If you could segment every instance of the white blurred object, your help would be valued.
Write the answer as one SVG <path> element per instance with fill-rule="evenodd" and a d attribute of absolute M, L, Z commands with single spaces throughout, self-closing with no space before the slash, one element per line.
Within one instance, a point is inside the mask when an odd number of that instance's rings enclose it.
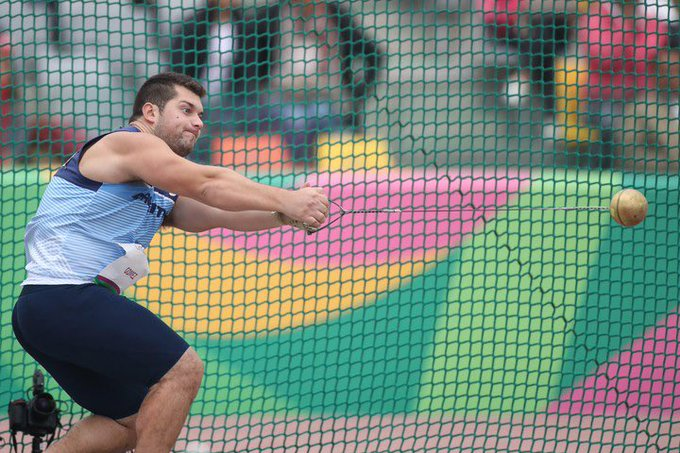
<path fill-rule="evenodd" d="M 523 105 L 530 95 L 531 87 L 531 82 L 523 79 L 522 77 L 518 77 L 515 79 L 508 80 L 505 90 L 505 95 L 500 97 L 500 99 L 504 100 L 506 105 L 511 108 L 517 108 Z"/>
<path fill-rule="evenodd" d="M 97 58 L 108 61 L 110 65 L 110 75 L 115 78 L 123 78 L 119 84 L 129 89 L 137 89 L 148 76 L 159 73 L 164 63 L 153 32 L 152 19 L 147 16 L 147 10 L 125 2 L 99 2 L 92 0 L 73 0 L 59 3 L 59 27 L 62 32 L 62 40 L 66 45 L 67 51 L 73 55 L 85 52 L 96 53 Z"/>
<path fill-rule="evenodd" d="M 661 20 L 678 20 L 678 13 L 671 0 L 645 0 L 644 3 L 637 7 L 637 13 L 645 17 L 652 17 Z"/>
<path fill-rule="evenodd" d="M 231 23 L 213 23 L 211 27 L 209 43 L 208 68 L 204 83 L 208 95 L 213 102 L 220 102 L 219 93 L 221 92 L 224 81 L 229 79 L 234 49 L 234 31 Z"/>
<path fill-rule="evenodd" d="M 113 88 L 108 61 L 97 57 L 96 53 L 89 51 L 74 55 L 63 55 L 53 50 L 52 53 L 36 60 L 37 78 L 37 92 L 38 112 L 55 113 L 67 117 L 80 126 L 93 130 L 108 130 L 124 120 L 122 90 Z"/>
<path fill-rule="evenodd" d="M 207 0 L 156 0 L 155 6 L 157 17 L 157 23 L 160 48 L 169 48 L 171 43 L 171 38 L 184 24 L 185 19 L 193 15 L 197 11 L 206 7 Z"/>
<path fill-rule="evenodd" d="M 193 441 L 188 443 L 183 453 L 211 453 L 211 448 L 210 450 L 211 445 L 208 443 L 196 441 Z"/>
<path fill-rule="evenodd" d="M 36 1 L 26 2 L 11 0 L 0 0 L 0 30 L 9 32 L 13 50 L 16 54 L 13 64 L 15 71 L 26 76 L 36 70 L 36 59 L 45 57 L 49 51 L 49 33 L 48 12 L 45 3 Z"/>
<path fill-rule="evenodd" d="M 543 126 L 542 133 L 543 139 L 547 140 L 551 140 L 555 139 L 557 131 L 556 130 L 555 126 L 552 124 L 546 124 Z"/>

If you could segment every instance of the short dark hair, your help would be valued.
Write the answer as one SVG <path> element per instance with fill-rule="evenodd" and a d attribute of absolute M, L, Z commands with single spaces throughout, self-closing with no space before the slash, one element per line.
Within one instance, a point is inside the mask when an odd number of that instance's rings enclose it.
<path fill-rule="evenodd" d="M 157 106 L 162 111 L 168 101 L 178 95 L 175 86 L 182 86 L 200 97 L 204 97 L 207 94 L 204 88 L 198 81 L 187 75 L 174 72 L 165 72 L 150 77 L 142 86 L 138 92 L 135 99 L 132 115 L 129 120 L 130 122 L 135 120 L 142 116 L 142 107 L 148 102 Z"/>

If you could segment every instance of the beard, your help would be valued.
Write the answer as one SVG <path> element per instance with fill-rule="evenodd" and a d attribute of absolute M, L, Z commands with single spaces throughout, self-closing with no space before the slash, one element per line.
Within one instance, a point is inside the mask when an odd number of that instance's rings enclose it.
<path fill-rule="evenodd" d="M 182 157 L 188 156 L 194 149 L 196 142 L 196 138 L 187 134 L 182 130 L 178 132 L 176 128 L 169 128 L 165 127 L 164 123 L 158 123 L 155 129 L 154 134 L 161 139 L 178 155 Z"/>

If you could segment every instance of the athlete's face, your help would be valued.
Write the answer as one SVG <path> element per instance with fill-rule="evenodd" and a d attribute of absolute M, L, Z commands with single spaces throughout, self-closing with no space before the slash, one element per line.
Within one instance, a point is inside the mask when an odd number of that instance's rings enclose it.
<path fill-rule="evenodd" d="M 203 125 L 203 108 L 200 97 L 189 90 L 181 86 L 176 86 L 177 96 L 167 102 L 162 112 L 159 113 L 159 117 L 154 129 L 154 134 L 165 141 L 172 150 L 180 156 L 185 157 L 192 152 L 200 135 Z"/>

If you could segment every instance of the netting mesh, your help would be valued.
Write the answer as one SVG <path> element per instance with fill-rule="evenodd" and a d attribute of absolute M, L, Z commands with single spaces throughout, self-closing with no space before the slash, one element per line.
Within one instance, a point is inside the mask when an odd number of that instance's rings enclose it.
<path fill-rule="evenodd" d="M 126 124 L 137 89 L 149 75 L 171 70 L 192 75 L 207 87 L 205 129 L 191 160 L 234 168 L 260 182 L 287 188 L 311 181 L 346 209 L 401 208 L 466 208 L 461 211 L 350 215 L 313 237 L 286 228 L 250 234 L 219 229 L 196 235 L 169 228 L 160 232 L 148 250 L 152 274 L 126 294 L 158 315 L 194 347 L 206 364 L 205 379 L 175 450 L 188 452 L 257 451 L 666 451 L 680 448 L 678 377 L 678 85 L 680 37 L 673 3 L 497 0 L 343 1 L 56 1 L 0 0 L 0 140 L 1 172 L 0 403 L 26 397 L 36 362 L 21 349 L 12 332 L 11 313 L 25 275 L 23 233 L 53 172 L 87 139 Z M 530 210 L 548 206 L 608 206 L 612 194 L 626 186 L 645 192 L 652 208 L 643 225 L 627 230 L 613 223 L 607 213 Z M 47 375 L 46 387 L 56 398 L 66 428 L 87 414 Z M 0 412 L 2 451 L 9 449 L 7 413 Z"/>

